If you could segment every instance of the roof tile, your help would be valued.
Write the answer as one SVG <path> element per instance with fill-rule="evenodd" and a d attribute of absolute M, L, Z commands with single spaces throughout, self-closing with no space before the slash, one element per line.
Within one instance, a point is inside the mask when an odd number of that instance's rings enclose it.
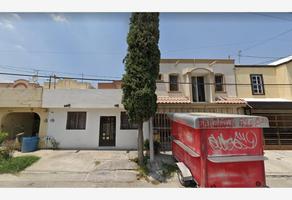
<path fill-rule="evenodd" d="M 218 96 L 217 98 L 216 96 L 215 103 L 222 104 L 246 104 L 246 101 L 243 99 L 235 97 L 226 97 Z"/>
<path fill-rule="evenodd" d="M 189 98 L 184 96 L 157 96 L 157 103 L 164 104 L 182 104 L 191 103 L 191 102 Z"/>

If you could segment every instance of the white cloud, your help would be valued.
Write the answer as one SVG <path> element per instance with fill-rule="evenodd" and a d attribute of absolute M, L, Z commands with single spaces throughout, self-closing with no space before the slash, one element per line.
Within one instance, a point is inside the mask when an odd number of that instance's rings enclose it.
<path fill-rule="evenodd" d="M 5 20 L 1 20 L 0 23 L 0 27 L 4 29 L 11 30 L 15 29 L 15 28 L 11 21 L 4 19 Z"/>
<path fill-rule="evenodd" d="M 19 50 L 25 50 L 24 46 L 20 45 L 15 45 L 15 49 L 16 48 Z"/>
<path fill-rule="evenodd" d="M 12 15 L 11 13 L 11 17 L 16 20 L 20 20 L 22 18 L 18 15 L 20 14 L 13 13 Z"/>
<path fill-rule="evenodd" d="M 62 14 L 50 14 L 50 16 L 54 21 L 62 23 L 68 23 L 68 19 Z"/>
<path fill-rule="evenodd" d="M 13 22 L 20 20 L 21 18 L 18 14 L 14 13 L 10 14 L 1 14 L 0 17 L 0 28 L 8 30 L 12 30 L 15 29 L 15 26 Z"/>

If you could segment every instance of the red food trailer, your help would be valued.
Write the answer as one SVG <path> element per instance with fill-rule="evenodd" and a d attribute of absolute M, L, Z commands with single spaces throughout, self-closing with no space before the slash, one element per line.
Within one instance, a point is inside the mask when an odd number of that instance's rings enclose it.
<path fill-rule="evenodd" d="M 177 161 L 179 181 L 185 186 L 194 180 L 198 187 L 266 187 L 264 163 L 265 158 L 263 155 L 263 128 L 269 127 L 268 119 L 266 117 L 243 115 L 208 113 L 169 113 L 168 116 L 171 120 L 172 148 L 172 152 L 174 157 Z"/>

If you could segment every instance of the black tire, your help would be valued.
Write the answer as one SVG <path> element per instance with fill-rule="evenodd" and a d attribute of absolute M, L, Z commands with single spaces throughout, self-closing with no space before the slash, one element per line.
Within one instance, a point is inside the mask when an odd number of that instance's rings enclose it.
<path fill-rule="evenodd" d="M 182 186 L 186 187 L 190 186 L 191 182 L 192 181 L 184 181 L 183 178 L 182 174 L 180 170 L 177 171 L 179 181 Z"/>

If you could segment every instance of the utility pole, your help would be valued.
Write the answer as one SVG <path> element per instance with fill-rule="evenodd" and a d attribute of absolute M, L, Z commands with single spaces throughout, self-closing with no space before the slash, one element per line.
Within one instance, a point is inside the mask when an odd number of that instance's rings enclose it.
<path fill-rule="evenodd" d="M 241 53 L 243 51 L 239 50 L 238 53 L 238 61 L 240 65 L 240 61 Z"/>
<path fill-rule="evenodd" d="M 51 87 L 51 80 L 52 76 L 50 74 L 49 79 L 49 90 Z"/>
<path fill-rule="evenodd" d="M 56 74 L 54 74 L 54 89 L 56 89 Z"/>

